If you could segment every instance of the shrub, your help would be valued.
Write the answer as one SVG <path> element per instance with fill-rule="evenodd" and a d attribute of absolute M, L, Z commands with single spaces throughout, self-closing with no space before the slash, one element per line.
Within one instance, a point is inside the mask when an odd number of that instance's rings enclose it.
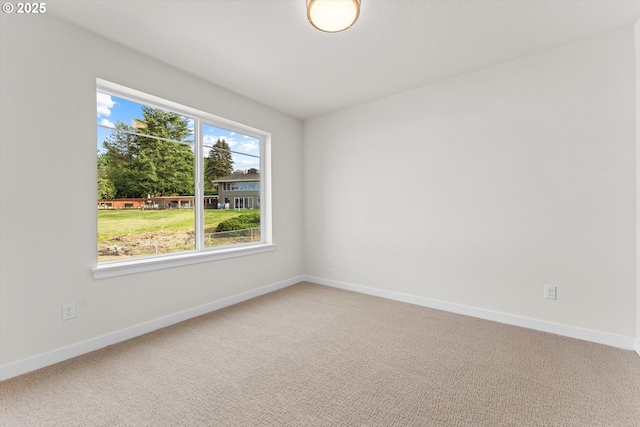
<path fill-rule="evenodd" d="M 219 223 L 216 229 L 216 232 L 220 232 L 237 230 L 260 227 L 260 212 L 254 212 L 252 213 L 245 213 L 235 217 L 229 219 Z"/>

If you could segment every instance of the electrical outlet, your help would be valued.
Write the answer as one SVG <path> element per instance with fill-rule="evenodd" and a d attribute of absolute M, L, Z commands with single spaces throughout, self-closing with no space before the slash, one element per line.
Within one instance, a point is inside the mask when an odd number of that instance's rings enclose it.
<path fill-rule="evenodd" d="M 556 300 L 556 286 L 552 286 L 546 285 L 544 287 L 544 297 L 545 299 Z"/>
<path fill-rule="evenodd" d="M 328 266 L 333 266 L 333 259 L 332 257 L 328 257 L 327 264 L 328 262 Z"/>
<path fill-rule="evenodd" d="M 66 303 L 62 305 L 62 321 L 72 319 L 76 317 L 76 309 L 75 302 L 71 302 L 73 303 Z"/>

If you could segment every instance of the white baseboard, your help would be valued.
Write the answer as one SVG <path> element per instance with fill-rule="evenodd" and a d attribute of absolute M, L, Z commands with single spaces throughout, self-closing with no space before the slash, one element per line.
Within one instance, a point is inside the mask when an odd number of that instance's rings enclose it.
<path fill-rule="evenodd" d="M 269 293 L 295 284 L 304 280 L 303 276 L 297 276 L 287 280 L 265 286 L 249 291 L 199 306 L 121 330 L 84 341 L 16 362 L 0 366 L 0 381 L 20 375 L 84 354 L 175 324 L 205 314 Z"/>
<path fill-rule="evenodd" d="M 0 381 L 14 377 L 133 338 L 205 314 L 305 281 L 318 284 L 408 303 L 436 309 L 541 331 L 625 349 L 634 350 L 640 355 L 640 340 L 626 337 L 533 319 L 420 297 L 356 285 L 310 276 L 299 276 L 222 299 L 118 331 L 84 341 L 16 362 L 0 366 Z"/>
<path fill-rule="evenodd" d="M 393 300 L 440 310 L 474 317 L 555 334 L 629 350 L 636 350 L 640 355 L 640 348 L 639 341 L 631 337 L 622 336 L 534 319 L 478 308 L 446 302 L 389 291 L 383 290 L 305 275 L 303 280 L 313 283 L 361 293 Z"/>

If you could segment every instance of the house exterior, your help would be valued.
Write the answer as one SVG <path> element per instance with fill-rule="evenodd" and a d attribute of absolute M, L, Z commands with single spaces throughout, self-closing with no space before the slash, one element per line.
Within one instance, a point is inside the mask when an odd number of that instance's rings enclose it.
<path fill-rule="evenodd" d="M 260 174 L 258 170 L 253 168 L 245 172 L 235 172 L 230 175 L 216 179 L 213 182 L 218 185 L 218 196 L 220 208 L 231 209 L 260 209 Z"/>
<path fill-rule="evenodd" d="M 194 209 L 194 196 L 160 196 L 158 197 L 136 198 L 102 199 L 98 200 L 97 205 L 98 209 L 143 209 L 141 210 L 150 209 L 158 210 L 165 209 Z M 218 202 L 218 195 L 204 195 L 204 205 L 205 209 L 213 209 L 217 208 Z"/>

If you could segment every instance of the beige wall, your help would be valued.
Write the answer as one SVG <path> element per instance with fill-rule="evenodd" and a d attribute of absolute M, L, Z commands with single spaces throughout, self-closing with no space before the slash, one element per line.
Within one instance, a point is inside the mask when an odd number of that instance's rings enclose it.
<path fill-rule="evenodd" d="M 176 69 L 60 21 L 49 15 L 24 17 L 2 14 L 1 29 L 0 226 L 1 271 L 0 276 L 0 365 L 6 365 L 224 298 L 303 274 L 302 245 L 302 188 L 298 178 L 301 173 L 301 121 L 215 86 Z M 101 78 L 189 106 L 272 133 L 273 235 L 276 250 L 269 253 L 100 280 L 93 280 L 91 269 L 96 263 L 96 162 L 95 96 L 96 78 Z M 70 301 L 77 302 L 77 319 L 61 322 L 61 304 Z M 57 201 L 62 193 L 70 203 L 61 206 Z"/>
<path fill-rule="evenodd" d="M 636 335 L 635 216 L 636 192 L 634 62 L 634 29 L 625 29 L 304 122 L 304 193 L 305 224 L 305 274 L 333 281 L 358 285 L 631 338 Z M 543 300 L 543 285 L 557 285 L 559 298 L 555 301 Z M 333 257 L 333 266 L 326 265 L 328 256 Z"/>

